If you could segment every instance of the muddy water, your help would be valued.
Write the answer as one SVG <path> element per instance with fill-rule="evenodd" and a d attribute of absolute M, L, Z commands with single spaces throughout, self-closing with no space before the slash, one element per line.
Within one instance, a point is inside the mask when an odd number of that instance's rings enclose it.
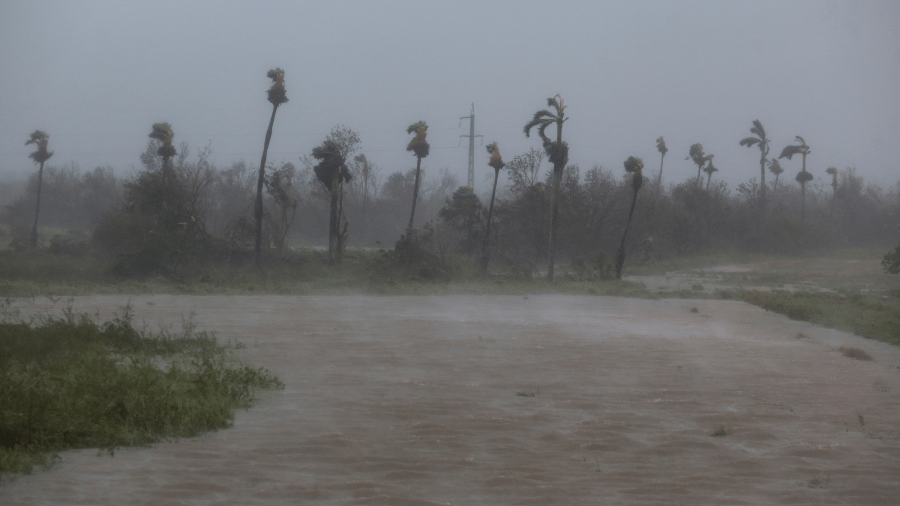
<path fill-rule="evenodd" d="M 56 504 L 112 505 L 287 504 L 481 505 L 492 504 L 899 504 L 900 495 L 900 349 L 785 318 L 736 301 L 652 301 L 555 295 L 551 296 L 394 297 L 224 297 L 148 296 L 131 298 L 139 321 L 178 325 L 182 315 L 195 309 L 200 326 L 217 331 L 220 338 L 245 341 L 245 359 L 274 371 L 286 384 L 285 390 L 266 394 L 252 410 L 238 413 L 232 428 L 190 439 L 116 451 L 113 457 L 87 449 L 63 453 L 61 466 L 0 487 L 0 503 L 7 505 Z M 110 315 L 122 298 L 99 296 L 76 299 L 76 307 Z M 843 356 L 840 347 L 860 347 L 875 359 L 866 362 Z"/>

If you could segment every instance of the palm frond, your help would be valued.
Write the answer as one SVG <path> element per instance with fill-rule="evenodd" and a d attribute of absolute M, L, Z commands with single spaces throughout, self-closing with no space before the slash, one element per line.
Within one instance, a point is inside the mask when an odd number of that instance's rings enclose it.
<path fill-rule="evenodd" d="M 656 141 L 657 143 L 657 147 L 658 151 L 664 155 L 668 150 L 665 143 L 664 139 L 661 135 Z"/>
<path fill-rule="evenodd" d="M 826 169 L 826 173 L 831 175 L 835 176 L 838 174 L 838 170 L 834 167 L 829 167 Z"/>
<path fill-rule="evenodd" d="M 762 142 L 759 138 L 753 137 L 748 137 L 743 139 L 739 142 L 739 145 L 744 146 L 751 147 L 758 143 Z"/>
<path fill-rule="evenodd" d="M 152 130 L 148 137 L 153 139 L 158 140 L 167 144 L 171 144 L 171 141 L 174 135 L 173 131 L 169 123 L 165 122 L 166 123 L 156 123 L 152 125 Z"/>
<path fill-rule="evenodd" d="M 644 164 L 641 158 L 639 158 L 632 156 L 628 156 L 630 157 L 624 161 L 624 167 L 627 173 L 640 172 L 643 168 Z"/>
<path fill-rule="evenodd" d="M 802 184 L 814 179 L 811 173 L 810 173 L 806 171 L 800 171 L 795 178 L 797 182 Z"/>
<path fill-rule="evenodd" d="M 802 146 L 794 145 L 788 145 L 782 151 L 778 158 L 786 158 L 790 160 L 794 155 L 803 153 L 804 149 Z"/>
<path fill-rule="evenodd" d="M 29 140 L 24 145 L 36 144 L 41 145 L 46 143 L 49 138 L 49 136 L 45 131 L 35 130 L 30 136 Z"/>
<path fill-rule="evenodd" d="M 769 164 L 769 169 L 773 174 L 777 175 L 783 172 L 784 170 L 785 169 L 781 168 L 780 164 L 777 159 L 773 159 L 768 162 Z"/>
<path fill-rule="evenodd" d="M 534 113 L 533 119 L 526 124 L 524 128 L 524 132 L 526 137 L 530 137 L 530 133 L 531 129 L 546 122 L 552 122 L 553 115 L 549 110 L 543 109 L 545 110 L 540 110 Z"/>
<path fill-rule="evenodd" d="M 757 119 L 753 121 L 754 127 L 751 128 L 751 132 L 759 136 L 761 142 L 764 142 L 766 139 L 766 134 L 765 130 L 760 121 Z"/>

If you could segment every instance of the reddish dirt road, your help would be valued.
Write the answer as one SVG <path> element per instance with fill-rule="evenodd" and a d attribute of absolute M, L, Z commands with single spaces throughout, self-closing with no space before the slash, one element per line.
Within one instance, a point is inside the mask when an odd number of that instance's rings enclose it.
<path fill-rule="evenodd" d="M 369 297 L 361 296 L 308 297 L 144 296 L 132 298 L 138 321 L 178 325 L 182 316 L 195 309 L 200 326 L 248 344 L 243 357 L 278 374 L 287 388 L 264 395 L 252 410 L 238 413 L 233 428 L 192 439 L 116 451 L 114 458 L 91 449 L 63 453 L 61 466 L 0 486 L 0 503 L 7 505 L 58 504 L 109 505 L 305 504 L 464 505 L 527 504 L 754 504 L 900 504 L 900 349 L 800 322 L 735 301 L 636 300 L 607 297 L 544 295 L 540 296 Z M 110 316 L 124 300 L 113 296 L 78 297 L 75 308 Z M 839 348 L 861 348 L 875 360 L 863 361 L 844 356 Z"/>

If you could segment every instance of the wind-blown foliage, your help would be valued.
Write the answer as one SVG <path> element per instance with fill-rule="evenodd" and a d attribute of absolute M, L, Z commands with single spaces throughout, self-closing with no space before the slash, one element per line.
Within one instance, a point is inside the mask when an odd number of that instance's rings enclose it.
<path fill-rule="evenodd" d="M 707 164 L 703 171 L 708 174 L 708 179 L 706 189 L 708 192 L 712 174 L 720 170 L 713 165 L 713 161 L 714 155 L 710 154 L 706 156 Z"/>
<path fill-rule="evenodd" d="M 489 164 L 495 170 L 495 174 L 484 235 L 482 242 L 481 255 L 481 270 L 487 273 L 489 261 L 490 239 L 491 222 L 492 218 L 497 184 L 500 170 L 504 168 L 505 164 L 502 158 L 496 141 L 486 147 L 488 152 L 491 156 Z"/>
<path fill-rule="evenodd" d="M 547 99 L 548 106 L 552 108 L 554 112 L 544 109 L 535 112 L 533 118 L 524 127 L 525 137 L 530 137 L 530 131 L 536 127 L 549 160 L 553 165 L 553 187 L 551 197 L 551 207 L 548 268 L 548 280 L 553 281 L 557 235 L 556 233 L 558 214 L 560 180 L 568 160 L 568 151 L 569 147 L 567 142 L 562 141 L 562 132 L 563 124 L 567 119 L 564 114 L 566 106 L 561 96 L 557 95 Z M 552 124 L 557 126 L 557 136 L 555 141 L 549 138 L 545 132 Z"/>
<path fill-rule="evenodd" d="M 658 177 L 656 188 L 656 195 L 658 196 L 660 191 L 664 158 L 668 150 L 665 143 L 663 136 L 660 136 L 657 140 L 657 150 L 661 153 L 660 167 L 660 171 Z"/>
<path fill-rule="evenodd" d="M 750 130 L 756 137 L 746 137 L 739 142 L 740 146 L 752 147 L 758 144 L 761 154 L 760 163 L 761 177 L 760 196 L 761 202 L 765 202 L 766 191 L 765 172 L 765 167 L 768 153 L 770 149 L 769 144 L 770 140 L 766 137 L 766 132 L 760 121 L 757 119 L 753 121 L 753 126 Z"/>
<path fill-rule="evenodd" d="M 703 146 L 699 143 L 694 143 L 690 148 L 688 157 L 685 158 L 685 160 L 693 160 L 694 163 L 698 165 L 698 172 L 696 181 L 699 186 L 701 171 L 708 160 L 703 150 Z"/>
<path fill-rule="evenodd" d="M 617 251 L 616 258 L 615 274 L 617 279 L 621 279 L 622 275 L 622 270 L 625 258 L 625 243 L 631 223 L 639 190 L 642 186 L 643 181 L 642 170 L 644 165 L 642 159 L 631 156 L 624 162 L 625 172 L 631 174 L 631 185 L 633 192 L 633 196 L 625 228 Z"/>
<path fill-rule="evenodd" d="M 773 159 L 768 161 L 769 171 L 775 175 L 775 179 L 773 187 L 772 197 L 774 198 L 776 194 L 777 190 L 779 176 L 784 170 L 780 165 L 777 159 Z"/>
<path fill-rule="evenodd" d="M 341 199 L 343 184 L 352 180 L 352 174 L 347 164 L 347 160 L 357 148 L 360 136 L 348 128 L 336 126 L 323 143 L 312 150 L 312 157 L 320 161 L 314 168 L 315 176 L 323 186 L 328 190 L 330 198 L 329 243 L 329 263 L 333 264 L 342 258 L 344 239 L 348 227 L 341 228 L 343 210 L 341 204 Z"/>
<path fill-rule="evenodd" d="M 801 221 L 805 219 L 806 183 L 812 180 L 813 176 L 806 171 L 806 157 L 810 152 L 809 147 L 801 136 L 794 137 L 799 144 L 793 145 L 789 145 L 784 148 L 778 159 L 786 157 L 789 161 L 794 155 L 798 154 L 802 155 L 802 171 L 796 175 L 795 179 L 801 186 Z"/>

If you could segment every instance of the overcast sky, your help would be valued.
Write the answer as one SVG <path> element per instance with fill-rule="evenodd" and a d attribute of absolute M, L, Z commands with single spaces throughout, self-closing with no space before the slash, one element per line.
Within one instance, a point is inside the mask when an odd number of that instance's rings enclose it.
<path fill-rule="evenodd" d="M 432 175 L 443 166 L 466 179 L 468 126 L 459 122 L 475 103 L 476 133 L 497 142 L 506 161 L 541 142 L 523 135 L 522 126 L 558 92 L 568 106 L 563 138 L 570 143 L 570 161 L 585 170 L 597 163 L 619 174 L 628 155 L 641 156 L 653 172 L 660 166 L 654 140 L 663 135 L 669 148 L 664 171 L 665 182 L 679 182 L 696 173 L 696 166 L 685 160 L 690 144 L 701 142 L 731 187 L 759 175 L 759 151 L 737 145 L 758 118 L 767 130 L 775 156 L 799 134 L 812 147 L 807 169 L 820 178 L 827 166 L 854 166 L 867 181 L 891 186 L 900 180 L 900 1 L 774 1 L 571 2 L 477 1 L 174 2 L 0 0 L 0 176 L 33 172 L 25 141 L 35 128 L 51 135 L 52 164 L 75 162 L 84 170 L 108 164 L 124 177 L 137 162 L 154 122 L 171 122 L 177 143 L 187 140 L 195 149 L 212 141 L 214 163 L 222 167 L 240 158 L 257 167 L 272 106 L 266 100 L 268 69 L 283 67 L 289 102 L 278 109 L 268 160 L 294 162 L 320 144 L 333 126 L 341 123 L 360 133 L 363 152 L 386 173 L 415 167 L 415 158 L 405 150 L 408 125 L 422 119 L 428 123 L 432 155 L 422 162 Z M 476 146 L 476 190 L 484 192 L 490 170 L 485 148 Z M 792 182 L 801 160 L 781 163 Z"/>

